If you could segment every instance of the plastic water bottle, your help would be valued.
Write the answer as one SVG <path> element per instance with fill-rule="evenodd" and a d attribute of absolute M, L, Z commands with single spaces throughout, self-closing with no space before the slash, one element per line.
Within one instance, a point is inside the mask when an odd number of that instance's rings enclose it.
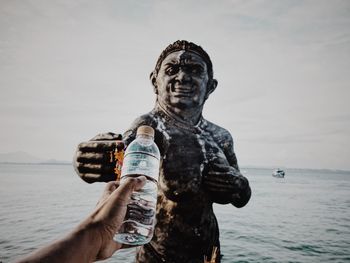
<path fill-rule="evenodd" d="M 114 237 L 114 240 L 119 243 L 134 245 L 140 245 L 148 243 L 152 239 L 154 230 L 157 198 L 157 182 L 159 174 L 159 167 L 160 155 L 158 147 L 154 142 L 154 131 L 152 127 L 148 126 L 140 126 L 137 131 L 136 139 L 130 143 L 125 152 L 121 174 L 121 184 L 124 178 L 144 175 L 147 179 L 146 183 L 143 188 L 138 191 L 136 191 L 132 194 L 130 203 L 128 204 L 126 216 L 119 230 Z"/>

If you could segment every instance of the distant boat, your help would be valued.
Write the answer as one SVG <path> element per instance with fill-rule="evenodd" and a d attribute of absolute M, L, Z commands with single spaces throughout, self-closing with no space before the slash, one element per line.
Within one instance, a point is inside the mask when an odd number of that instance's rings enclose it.
<path fill-rule="evenodd" d="M 285 174 L 285 171 L 281 169 L 277 169 L 273 171 L 272 176 L 275 177 L 280 178 L 284 178 Z"/>

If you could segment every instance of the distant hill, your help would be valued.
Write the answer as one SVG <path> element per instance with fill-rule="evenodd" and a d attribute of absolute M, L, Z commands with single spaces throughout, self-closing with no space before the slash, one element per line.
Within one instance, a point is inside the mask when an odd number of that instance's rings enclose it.
<path fill-rule="evenodd" d="M 0 153 L 0 163 L 12 163 L 33 164 L 69 164 L 72 162 L 66 161 L 62 161 L 54 159 L 43 159 L 30 154 L 22 151 L 15 151 L 17 152 L 4 153 Z"/>

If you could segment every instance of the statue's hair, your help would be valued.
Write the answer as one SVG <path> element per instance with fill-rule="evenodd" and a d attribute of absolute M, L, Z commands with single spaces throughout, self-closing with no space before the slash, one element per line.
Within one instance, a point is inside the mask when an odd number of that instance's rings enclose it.
<path fill-rule="evenodd" d="M 188 41 L 184 40 L 178 40 L 173 43 L 169 45 L 163 50 L 158 59 L 155 68 L 156 73 L 158 73 L 161 66 L 162 61 L 171 53 L 176 52 L 182 50 L 184 50 L 192 52 L 198 55 L 203 58 L 207 65 L 209 80 L 213 80 L 213 70 L 212 63 L 209 56 L 205 50 L 200 46 Z"/>

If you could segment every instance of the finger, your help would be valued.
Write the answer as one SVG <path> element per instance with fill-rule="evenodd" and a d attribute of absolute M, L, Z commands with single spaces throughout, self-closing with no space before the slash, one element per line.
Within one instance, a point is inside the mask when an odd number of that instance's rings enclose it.
<path fill-rule="evenodd" d="M 76 153 L 76 158 L 77 162 L 83 163 L 98 164 L 106 164 L 115 162 L 113 154 L 113 151 L 101 153 L 91 152 L 82 152 L 80 151 Z"/>
<path fill-rule="evenodd" d="M 133 185 L 134 188 L 133 191 L 137 191 L 141 189 L 146 184 L 147 180 L 148 179 L 144 176 L 139 176 L 137 177 L 131 177 L 127 178 L 125 183 L 122 183 L 127 185 L 129 185 L 127 184 Z"/>
<path fill-rule="evenodd" d="M 205 175 L 204 174 L 203 179 L 207 181 L 216 181 L 225 182 L 229 182 L 233 180 L 235 176 L 232 173 L 228 172 L 218 172 L 210 171 Z"/>
<path fill-rule="evenodd" d="M 76 155 L 76 159 L 78 162 L 85 163 L 100 163 L 104 162 L 105 156 L 105 154 L 103 153 L 88 152 L 84 152 L 78 151 Z"/>
<path fill-rule="evenodd" d="M 209 165 L 212 170 L 223 172 L 231 171 L 232 169 L 232 167 L 225 164 L 217 163 L 210 163 L 210 165 Z"/>
<path fill-rule="evenodd" d="M 139 176 L 141 177 L 128 178 L 123 181 L 115 191 L 111 193 L 111 194 L 103 204 L 101 207 L 105 212 L 106 215 L 108 215 L 108 218 L 113 219 L 116 229 L 119 227 L 124 217 L 127 210 L 127 206 L 130 201 L 130 197 L 134 190 L 135 191 L 141 189 L 146 182 L 146 178 L 143 176 Z"/>
<path fill-rule="evenodd" d="M 122 136 L 121 134 L 117 134 L 110 132 L 108 133 L 102 133 L 97 135 L 90 140 L 92 140 L 96 141 L 113 140 L 122 140 Z"/>
<path fill-rule="evenodd" d="M 82 152 L 101 152 L 114 151 L 116 147 L 116 141 L 90 141 L 88 142 L 83 142 L 78 145 L 78 150 Z"/>
<path fill-rule="evenodd" d="M 233 189 L 246 189 L 249 184 L 246 178 L 240 175 L 241 174 L 235 175 L 229 173 L 225 174 L 215 173 L 208 173 L 204 178 L 204 183 L 206 183 L 210 184 L 210 183 L 214 184 L 231 185 L 232 188 L 233 186 Z"/>
<path fill-rule="evenodd" d="M 206 177 L 208 178 L 204 178 L 206 179 L 202 181 L 205 183 L 211 183 L 224 184 L 222 185 L 227 184 L 233 184 L 235 180 L 231 177 L 232 178 L 220 178 Z"/>
<path fill-rule="evenodd" d="M 231 177 L 222 178 L 208 177 L 203 180 L 203 183 L 208 184 L 226 185 L 233 185 L 235 181 L 235 177 L 234 179 L 231 175 Z"/>
<path fill-rule="evenodd" d="M 209 166 L 209 170 L 212 170 L 220 172 L 230 172 L 234 174 L 241 175 L 240 171 L 237 169 L 229 165 L 217 163 L 211 163 Z"/>
<path fill-rule="evenodd" d="M 207 187 L 207 189 L 206 187 L 207 191 L 214 193 L 223 194 L 232 194 L 235 192 L 230 189 L 226 189 L 213 187 Z"/>
<path fill-rule="evenodd" d="M 133 191 L 136 191 L 141 189 L 145 184 L 147 179 L 143 176 L 138 176 L 140 177 L 129 177 L 125 179 L 124 178 L 116 191 L 115 191 L 111 194 L 111 198 L 115 201 L 119 201 L 122 205 L 126 205 L 129 203 L 130 197 Z"/>
<path fill-rule="evenodd" d="M 209 172 L 208 174 L 203 177 L 203 181 L 205 184 L 232 185 L 233 185 L 237 177 L 233 175 L 230 173 Z"/>
<path fill-rule="evenodd" d="M 112 182 L 108 182 L 105 187 L 104 192 L 103 194 L 107 194 L 109 195 L 116 190 L 119 186 L 119 182 L 114 181 Z"/>
<path fill-rule="evenodd" d="M 233 192 L 234 190 L 234 188 L 232 184 L 225 184 L 213 182 L 206 182 L 205 185 L 206 188 L 212 191 L 227 192 Z"/>
<path fill-rule="evenodd" d="M 89 183 L 99 182 L 100 180 L 101 175 L 100 174 L 86 173 L 79 173 L 80 177 L 85 181 Z"/>
<path fill-rule="evenodd" d="M 106 165 L 100 164 L 81 163 L 77 163 L 77 168 L 79 172 L 80 173 L 84 173 L 101 174 L 99 175 L 106 174 L 110 174 L 108 173 L 114 174 L 114 168 L 113 164 L 104 164 Z"/>
<path fill-rule="evenodd" d="M 210 176 L 210 175 L 219 177 L 230 176 L 234 176 L 234 172 L 233 174 L 232 170 L 223 171 L 215 170 L 209 170 L 205 176 Z"/>

